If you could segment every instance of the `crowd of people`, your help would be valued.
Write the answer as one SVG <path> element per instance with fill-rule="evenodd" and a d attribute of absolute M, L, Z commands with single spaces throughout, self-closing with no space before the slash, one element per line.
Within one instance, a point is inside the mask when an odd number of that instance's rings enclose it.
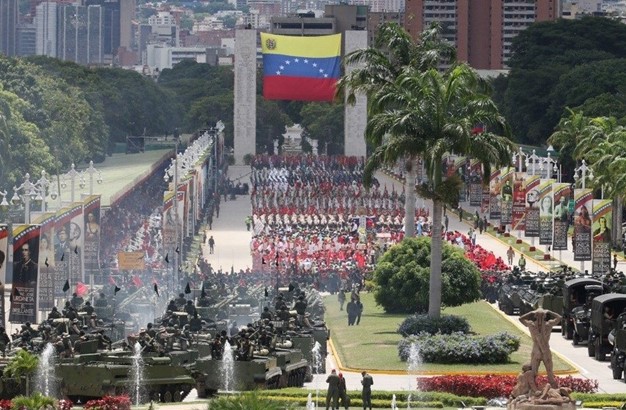
<path fill-rule="evenodd" d="M 375 179 L 370 189 L 365 188 L 362 181 L 364 163 L 361 158 L 340 156 L 328 157 L 295 156 L 291 157 L 267 156 L 258 156 L 253 159 L 251 176 L 252 232 L 251 250 L 253 258 L 253 271 L 264 272 L 275 281 L 282 281 L 285 276 L 296 275 L 306 282 L 315 284 L 320 289 L 336 292 L 341 288 L 342 281 L 349 288 L 354 284 L 361 286 L 365 273 L 371 270 L 376 260 L 388 246 L 401 241 L 403 236 L 404 193 L 399 193 L 393 188 L 382 187 Z M 423 221 L 428 221 L 428 210 L 416 206 L 416 216 Z"/>

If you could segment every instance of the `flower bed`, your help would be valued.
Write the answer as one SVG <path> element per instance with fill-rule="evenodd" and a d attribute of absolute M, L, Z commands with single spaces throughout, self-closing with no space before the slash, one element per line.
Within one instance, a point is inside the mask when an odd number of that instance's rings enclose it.
<path fill-rule="evenodd" d="M 427 333 L 423 333 L 405 338 L 398 343 L 399 358 L 405 362 L 409 356 L 412 343 L 416 344 L 421 358 L 425 363 L 464 363 L 468 364 L 483 363 L 505 363 L 509 361 L 510 354 L 519 349 L 520 339 L 505 332 L 498 333 L 482 337 L 474 337 L 458 332 L 447 335 L 443 334 L 431 335 Z"/>
<path fill-rule="evenodd" d="M 469 376 L 462 375 L 450 375 L 446 376 L 424 377 L 417 377 L 418 390 L 444 392 L 462 396 L 483 397 L 488 399 L 500 397 L 508 397 L 517 381 L 517 376 L 501 375 Z M 569 376 L 565 377 L 557 377 L 559 386 L 571 388 L 573 392 L 586 393 L 593 393 L 597 391 L 599 383 L 595 380 L 576 378 Z M 537 379 L 537 386 L 544 386 L 547 382 L 547 376 L 539 376 Z"/>

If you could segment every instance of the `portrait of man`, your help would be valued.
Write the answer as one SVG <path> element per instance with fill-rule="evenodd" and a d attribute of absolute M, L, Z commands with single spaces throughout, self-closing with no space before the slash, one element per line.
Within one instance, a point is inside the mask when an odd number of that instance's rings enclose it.
<path fill-rule="evenodd" d="M 511 202 L 513 198 L 513 191 L 510 180 L 507 180 L 502 188 L 502 201 L 505 202 Z"/>
<path fill-rule="evenodd" d="M 30 285 L 33 284 L 37 281 L 38 266 L 33 258 L 31 245 L 28 241 L 20 247 L 21 258 L 15 263 L 14 276 L 14 284 Z"/>
<path fill-rule="evenodd" d="M 60 261 L 67 257 L 66 253 L 69 253 L 70 246 L 68 230 L 68 225 L 64 225 L 57 230 L 57 241 L 55 247 L 55 261 Z"/>
<path fill-rule="evenodd" d="M 598 228 L 594 231 L 593 236 L 593 241 L 598 242 L 609 243 L 611 240 L 611 234 L 610 229 L 608 226 L 607 221 L 605 217 L 600 217 L 598 220 Z"/>
<path fill-rule="evenodd" d="M 568 202 L 566 196 L 561 196 L 558 203 L 554 206 L 554 220 L 557 221 L 567 222 L 569 219 L 569 211 Z"/>

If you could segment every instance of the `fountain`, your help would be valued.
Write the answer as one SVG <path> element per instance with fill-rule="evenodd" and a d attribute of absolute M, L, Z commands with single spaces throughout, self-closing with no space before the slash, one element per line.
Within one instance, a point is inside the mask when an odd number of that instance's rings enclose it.
<path fill-rule="evenodd" d="M 313 360 L 313 369 L 315 374 L 321 373 L 322 366 L 322 362 L 321 345 L 317 340 L 312 348 Z M 319 377 L 316 378 L 316 406 L 319 401 Z"/>
<path fill-rule="evenodd" d="M 224 349 L 221 366 L 220 367 L 220 372 L 223 382 L 223 390 L 227 392 L 233 391 L 234 373 L 234 353 L 230 344 L 227 340 L 224 345 Z"/>
<path fill-rule="evenodd" d="M 311 393 L 309 393 L 307 397 L 307 399 L 306 410 L 315 410 L 316 406 L 313 402 Z"/>
<path fill-rule="evenodd" d="M 132 364 L 131 372 L 132 390 L 132 398 L 134 398 L 134 404 L 137 405 L 141 404 L 141 394 L 144 375 L 144 365 L 142 355 L 142 347 L 140 343 L 136 342 L 133 349 Z"/>
<path fill-rule="evenodd" d="M 396 395 L 394 394 L 392 395 L 391 408 L 393 410 L 398 410 L 396 402 Z"/>
<path fill-rule="evenodd" d="M 38 362 L 37 375 L 37 389 L 44 395 L 48 397 L 54 396 L 56 394 L 55 387 L 55 351 L 54 347 L 51 343 L 47 343 Z"/>
<path fill-rule="evenodd" d="M 411 381 L 415 374 L 421 367 L 421 360 L 418 343 L 413 342 L 410 347 L 409 356 L 407 362 L 408 384 L 407 409 L 411 409 L 412 394 L 411 391 Z"/>

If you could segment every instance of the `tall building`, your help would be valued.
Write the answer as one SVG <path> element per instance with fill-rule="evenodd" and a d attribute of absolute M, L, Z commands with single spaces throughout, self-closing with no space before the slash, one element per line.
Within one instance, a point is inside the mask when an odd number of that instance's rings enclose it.
<path fill-rule="evenodd" d="M 103 36 L 103 44 L 104 54 L 111 56 L 116 55 L 117 51 L 120 46 L 121 36 L 121 7 L 120 0 L 85 0 L 84 5 L 87 6 L 101 6 L 103 13 L 103 21 L 104 27 Z"/>
<path fill-rule="evenodd" d="M 36 28 L 35 24 L 19 24 L 17 30 L 17 43 L 16 56 L 28 56 L 36 54 Z"/>
<path fill-rule="evenodd" d="M 0 0 L 0 54 L 3 54 L 7 56 L 16 56 L 17 36 L 18 10 L 18 0 Z"/>
<path fill-rule="evenodd" d="M 36 6 L 35 20 L 36 34 L 36 54 L 51 57 L 57 57 L 57 15 L 58 5 L 54 2 L 43 2 Z"/>
<path fill-rule="evenodd" d="M 102 7 L 95 6 L 64 5 L 59 8 L 58 31 L 58 53 L 57 57 L 63 60 L 73 61 L 79 64 L 102 64 L 104 52 L 104 11 Z"/>
<path fill-rule="evenodd" d="M 405 26 L 410 34 L 415 38 L 434 21 L 442 24 L 445 38 L 456 45 L 458 59 L 469 63 L 474 69 L 505 69 L 511 56 L 511 42 L 515 36 L 535 22 L 555 20 L 560 17 L 560 0 L 406 0 Z"/>

